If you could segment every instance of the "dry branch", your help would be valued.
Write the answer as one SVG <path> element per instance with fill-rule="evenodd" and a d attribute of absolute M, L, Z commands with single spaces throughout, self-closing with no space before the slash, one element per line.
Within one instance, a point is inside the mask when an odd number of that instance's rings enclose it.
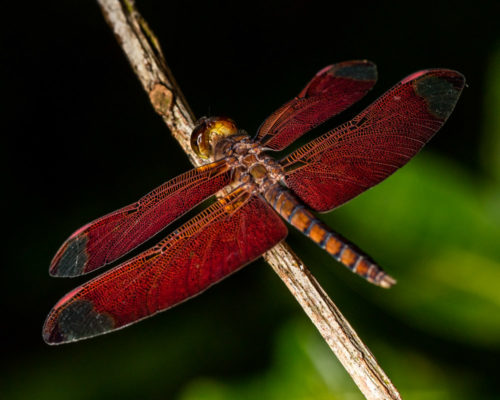
<path fill-rule="evenodd" d="M 370 400 L 381 399 L 400 399 L 399 393 L 376 361 L 372 354 L 302 262 L 291 250 L 286 243 L 280 243 L 263 256 L 283 281 L 313 322 L 323 337 L 366 398 Z M 124 51 L 134 71 L 148 94 L 153 107 L 162 118 L 193 164 L 197 166 L 202 163 L 192 151 L 189 145 L 189 137 L 195 122 L 194 116 L 167 66 L 157 39 L 135 7 L 133 0 L 98 0 L 107 21 Z"/>

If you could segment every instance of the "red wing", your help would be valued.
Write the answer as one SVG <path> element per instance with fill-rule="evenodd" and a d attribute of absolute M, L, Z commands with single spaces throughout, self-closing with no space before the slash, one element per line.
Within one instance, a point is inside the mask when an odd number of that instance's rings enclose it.
<path fill-rule="evenodd" d="M 414 73 L 395 86 L 352 120 L 300 148 L 281 161 L 287 174 L 285 180 L 288 186 L 311 208 L 318 211 L 326 211 L 338 206 L 383 180 L 410 160 L 440 128 L 452 112 L 465 84 L 465 78 L 458 72 L 442 69 L 434 69 Z"/>
<path fill-rule="evenodd" d="M 151 249 L 101 275 L 64 296 L 55 306 L 47 318 L 43 330 L 43 336 L 46 343 L 55 344 L 73 341 L 105 333 L 125 326 L 169 308 L 203 291 L 220 280 L 258 257 L 286 237 L 287 229 L 280 217 L 260 198 L 239 190 L 227 196 L 196 216 Z"/>
<path fill-rule="evenodd" d="M 300 93 L 297 97 L 285 104 L 266 119 L 259 129 L 256 140 L 272 150 L 281 150 L 285 148 L 302 135 L 330 118 L 346 109 L 364 96 L 376 82 L 377 76 L 376 66 L 368 61 L 351 61 L 335 64 L 322 69 Z"/>
<path fill-rule="evenodd" d="M 56 254 L 49 269 L 50 274 L 56 276 L 75 276 L 89 272 L 105 265 L 121 257 L 157 233 L 170 223 L 208 197 L 224 187 L 230 182 L 231 172 L 225 161 L 220 161 L 189 171 L 169 181 L 155 189 L 135 203 L 127 206 L 87 224 L 72 234 L 63 244 Z"/>

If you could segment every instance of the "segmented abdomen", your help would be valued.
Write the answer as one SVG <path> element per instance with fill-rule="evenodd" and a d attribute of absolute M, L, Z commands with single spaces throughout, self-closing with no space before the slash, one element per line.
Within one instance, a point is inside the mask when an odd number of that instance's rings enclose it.
<path fill-rule="evenodd" d="M 354 245 L 337 233 L 332 230 L 325 224 L 314 216 L 292 193 L 285 188 L 279 185 L 274 185 L 263 194 L 270 205 L 289 223 L 307 236 L 322 248 L 326 250 L 332 257 L 343 264 L 353 272 L 363 277 L 370 282 L 385 288 L 392 286 L 396 281 L 388 275 L 367 255 L 360 250 Z"/>

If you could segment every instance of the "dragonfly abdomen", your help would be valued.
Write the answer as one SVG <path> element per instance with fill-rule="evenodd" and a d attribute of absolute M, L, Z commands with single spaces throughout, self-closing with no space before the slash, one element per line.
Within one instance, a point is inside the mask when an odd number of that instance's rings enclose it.
<path fill-rule="evenodd" d="M 353 244 L 330 228 L 320 220 L 299 201 L 292 193 L 282 186 L 275 185 L 264 193 L 264 196 L 270 205 L 289 223 L 296 228 L 330 254 L 335 259 L 343 264 L 353 272 L 361 276 L 370 282 L 379 286 L 387 288 L 394 284 L 395 280 L 384 272 L 371 258 L 360 250 Z"/>

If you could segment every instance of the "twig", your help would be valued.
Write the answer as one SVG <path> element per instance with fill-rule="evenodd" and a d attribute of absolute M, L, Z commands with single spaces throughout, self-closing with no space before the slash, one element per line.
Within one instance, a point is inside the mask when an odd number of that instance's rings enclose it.
<path fill-rule="evenodd" d="M 284 282 L 315 325 L 323 337 L 367 399 L 401 399 L 399 393 L 376 361 L 372 354 L 302 262 L 291 250 L 286 243 L 281 243 L 266 253 L 264 258 Z M 147 93 L 154 108 L 161 116 L 173 135 L 179 142 L 193 164 L 199 166 L 201 162 L 192 151 L 189 144 L 189 138 L 194 125 L 195 118 L 166 64 L 157 39 L 137 10 L 133 0 L 98 0 L 105 18 L 116 36 L 135 72 Z"/>

